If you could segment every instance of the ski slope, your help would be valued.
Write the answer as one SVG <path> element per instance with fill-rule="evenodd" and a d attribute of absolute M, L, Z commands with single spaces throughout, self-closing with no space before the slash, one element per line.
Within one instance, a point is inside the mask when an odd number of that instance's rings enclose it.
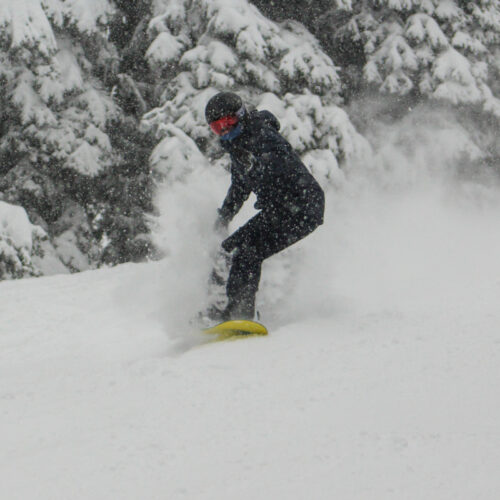
<path fill-rule="evenodd" d="M 500 490 L 500 306 L 500 229 L 497 190 L 469 198 L 427 187 L 387 192 L 369 190 L 361 196 L 330 200 L 326 225 L 296 248 L 299 255 L 295 286 L 273 306 L 259 301 L 271 336 L 220 343 L 205 343 L 203 336 L 182 325 L 181 317 L 197 306 L 188 292 L 199 269 L 182 268 L 179 254 L 155 263 L 0 284 L 0 497 L 10 500 L 240 499 L 273 498 L 300 499 L 496 499 Z M 204 250 L 194 245 L 184 257 L 187 264 Z M 277 272 L 270 260 L 264 270 L 265 277 Z"/>

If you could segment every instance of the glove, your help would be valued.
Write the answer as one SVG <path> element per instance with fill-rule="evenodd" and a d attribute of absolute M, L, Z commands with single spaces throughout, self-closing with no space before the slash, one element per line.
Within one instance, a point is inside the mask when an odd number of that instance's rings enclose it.
<path fill-rule="evenodd" d="M 237 244 L 237 238 L 235 237 L 236 233 L 227 238 L 221 243 L 221 248 L 228 253 L 230 253 L 236 248 Z"/>

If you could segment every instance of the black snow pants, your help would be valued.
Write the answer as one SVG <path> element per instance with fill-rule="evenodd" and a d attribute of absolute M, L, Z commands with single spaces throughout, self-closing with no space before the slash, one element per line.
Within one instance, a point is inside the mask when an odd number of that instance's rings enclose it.
<path fill-rule="evenodd" d="M 264 260 L 297 242 L 312 232 L 323 222 L 324 202 L 323 196 L 316 203 L 293 215 L 287 211 L 263 210 L 255 216 L 223 242 L 222 246 L 227 251 L 234 251 L 232 262 L 226 287 L 228 302 L 225 313 L 226 319 L 253 319 L 255 314 L 255 299 L 261 275 L 261 267 Z"/>

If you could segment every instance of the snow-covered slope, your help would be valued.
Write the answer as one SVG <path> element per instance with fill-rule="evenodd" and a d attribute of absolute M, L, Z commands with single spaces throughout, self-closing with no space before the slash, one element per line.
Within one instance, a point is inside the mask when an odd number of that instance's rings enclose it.
<path fill-rule="evenodd" d="M 253 499 L 257 498 L 318 499 L 496 499 L 500 490 L 500 393 L 497 388 L 500 370 L 500 239 L 498 191 L 471 192 L 421 184 L 387 191 L 373 188 L 330 198 L 327 224 L 295 250 L 300 254 L 295 286 L 271 308 L 260 302 L 271 336 L 204 345 L 202 336 L 180 326 L 181 313 L 197 309 L 187 292 L 197 272 L 179 266 L 179 254 L 157 264 L 127 265 L 112 269 L 0 284 L 0 496 L 7 499 Z M 202 258 L 203 248 L 193 245 L 186 259 Z M 268 276 L 276 271 L 270 261 L 264 271 Z"/>

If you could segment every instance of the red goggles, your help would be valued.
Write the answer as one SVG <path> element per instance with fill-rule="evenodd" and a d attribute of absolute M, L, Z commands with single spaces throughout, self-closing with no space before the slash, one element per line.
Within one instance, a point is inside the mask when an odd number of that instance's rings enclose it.
<path fill-rule="evenodd" d="M 213 132 L 219 136 L 223 136 L 229 132 L 238 124 L 239 118 L 234 115 L 230 115 L 232 116 L 227 116 L 219 119 L 210 123 L 210 126 Z"/>

